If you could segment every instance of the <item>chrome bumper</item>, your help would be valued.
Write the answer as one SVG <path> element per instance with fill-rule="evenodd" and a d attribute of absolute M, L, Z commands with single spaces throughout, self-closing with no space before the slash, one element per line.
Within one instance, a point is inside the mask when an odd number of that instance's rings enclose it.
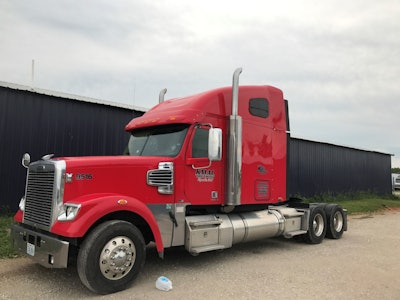
<path fill-rule="evenodd" d="M 31 257 L 34 261 L 48 268 L 66 268 L 68 263 L 68 258 L 69 242 L 63 241 L 25 228 L 17 224 L 13 224 L 11 227 L 11 236 L 14 248 L 15 248 Z"/>

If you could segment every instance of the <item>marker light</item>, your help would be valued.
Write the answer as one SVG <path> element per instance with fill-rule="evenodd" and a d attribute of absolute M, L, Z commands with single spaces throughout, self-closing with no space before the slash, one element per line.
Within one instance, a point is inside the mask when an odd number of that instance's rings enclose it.
<path fill-rule="evenodd" d="M 20 201 L 19 206 L 19 208 L 23 213 L 25 209 L 25 196 L 23 196 Z"/>
<path fill-rule="evenodd" d="M 120 205 L 125 205 L 129 202 L 128 201 L 124 199 L 121 199 L 116 202 Z"/>

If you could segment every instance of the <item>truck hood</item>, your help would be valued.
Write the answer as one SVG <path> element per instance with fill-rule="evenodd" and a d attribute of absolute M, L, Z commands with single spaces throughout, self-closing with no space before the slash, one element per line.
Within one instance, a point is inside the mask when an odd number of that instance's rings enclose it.
<path fill-rule="evenodd" d="M 94 156 L 72 157 L 61 157 L 53 159 L 55 160 L 64 160 L 68 166 L 72 168 L 79 167 L 99 167 L 110 166 L 114 167 L 119 166 L 131 166 L 148 165 L 163 159 L 159 157 L 142 157 L 136 156 L 123 155 L 119 156 Z"/>
<path fill-rule="evenodd" d="M 65 181 L 64 190 L 64 202 L 80 202 L 92 199 L 94 197 L 106 194 L 134 198 L 147 203 L 154 203 L 159 197 L 156 187 L 147 184 L 147 171 L 157 169 L 159 162 L 164 162 L 171 161 L 171 158 L 161 157 L 144 157 L 122 156 L 100 156 L 98 157 L 62 157 L 54 160 L 64 160 L 66 165 L 66 177 L 71 179 Z M 171 199 L 164 199 L 171 201 Z"/>

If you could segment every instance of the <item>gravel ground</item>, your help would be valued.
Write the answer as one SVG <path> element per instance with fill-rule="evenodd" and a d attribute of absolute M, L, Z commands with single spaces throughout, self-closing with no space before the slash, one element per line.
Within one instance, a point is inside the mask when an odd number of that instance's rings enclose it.
<path fill-rule="evenodd" d="M 33 263 L 27 258 L 0 260 L 0 299 L 121 299 L 268 299 L 400 299 L 400 211 L 388 211 L 383 213 L 349 217 L 348 232 L 338 241 L 326 239 L 321 245 L 309 245 L 279 238 L 238 245 L 222 252 L 212 252 L 193 257 L 182 248 L 168 249 L 164 260 L 159 259 L 154 248 L 148 248 L 146 264 L 143 271 L 129 289 L 112 295 L 102 296 L 91 293 L 80 282 L 75 268 L 54 270 L 44 268 Z M 173 290 L 168 292 L 160 291 L 155 288 L 155 280 L 162 275 L 167 277 L 173 282 Z"/>

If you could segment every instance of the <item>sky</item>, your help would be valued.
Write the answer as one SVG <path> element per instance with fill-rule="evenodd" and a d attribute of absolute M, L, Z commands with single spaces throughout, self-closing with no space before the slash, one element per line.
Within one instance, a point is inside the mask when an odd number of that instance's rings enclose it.
<path fill-rule="evenodd" d="M 160 90 L 167 87 L 166 99 L 186 96 L 219 87 L 231 85 L 233 72 L 238 66 L 243 68 L 240 84 L 273 85 L 283 90 L 285 98 L 289 100 L 291 135 L 301 138 L 393 154 L 391 167 L 400 167 L 400 48 L 400 2 L 396 0 L 289 0 L 271 1 L 179 0 L 153 1 L 57 0 L 0 0 L 0 81 L 32 86 L 39 88 L 149 108 L 157 103 Z M 34 75 L 32 81 L 32 63 L 34 59 Z"/>

